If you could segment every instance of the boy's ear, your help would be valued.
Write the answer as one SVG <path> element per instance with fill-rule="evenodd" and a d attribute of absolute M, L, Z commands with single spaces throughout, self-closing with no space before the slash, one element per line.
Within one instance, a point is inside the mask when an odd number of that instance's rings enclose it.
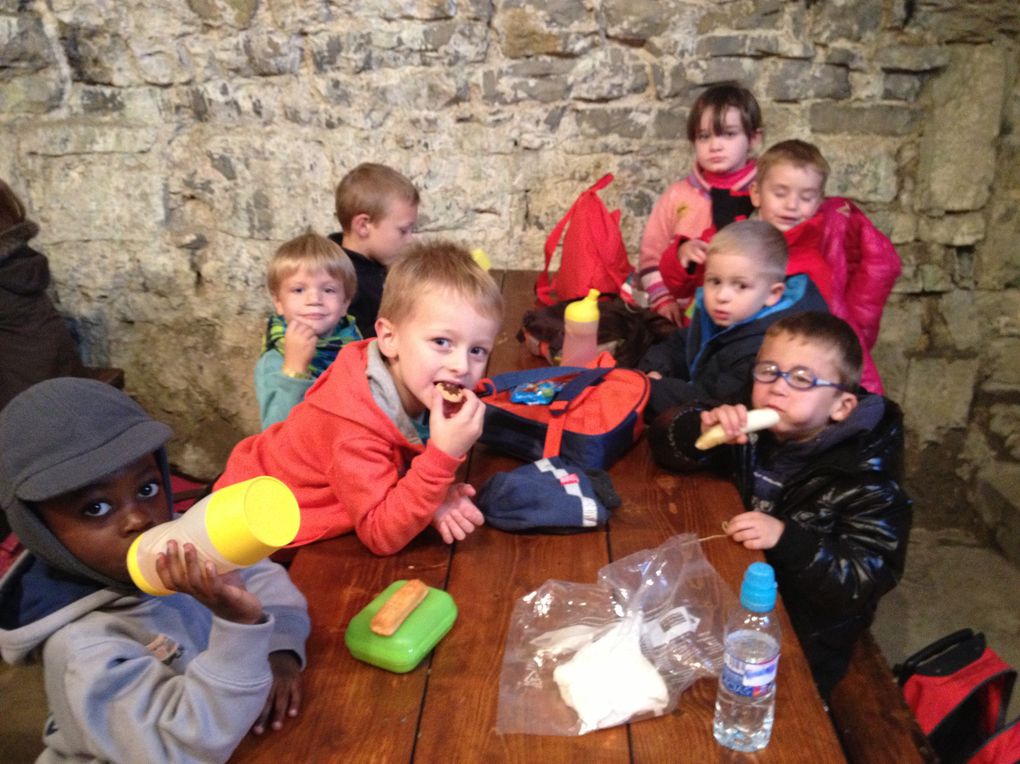
<path fill-rule="evenodd" d="M 761 198 L 760 191 L 757 180 L 751 182 L 749 189 L 750 199 L 754 208 L 756 209 L 760 207 L 761 203 Z"/>
<path fill-rule="evenodd" d="M 396 335 L 393 324 L 388 318 L 378 317 L 375 324 L 377 344 L 382 355 L 389 360 L 395 359 L 397 355 L 397 348 Z"/>
<path fill-rule="evenodd" d="M 768 295 L 764 303 L 765 307 L 771 307 L 778 303 L 785 291 L 785 282 L 774 282 L 770 287 Z"/>
<path fill-rule="evenodd" d="M 270 296 L 274 310 L 277 315 L 283 315 L 283 306 L 282 301 L 279 300 L 276 294 L 271 294 Z"/>
<path fill-rule="evenodd" d="M 371 222 L 371 217 L 366 213 L 359 213 L 352 218 L 351 224 L 351 228 L 355 235 L 361 238 L 367 237 L 369 233 L 369 225 Z"/>
<path fill-rule="evenodd" d="M 857 407 L 858 401 L 857 396 L 853 393 L 841 391 L 830 410 L 830 420 L 836 422 L 844 421 L 852 412 Z"/>

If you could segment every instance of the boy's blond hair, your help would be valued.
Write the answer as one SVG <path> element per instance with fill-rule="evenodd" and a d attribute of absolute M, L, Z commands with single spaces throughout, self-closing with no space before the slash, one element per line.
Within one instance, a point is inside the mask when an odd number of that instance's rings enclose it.
<path fill-rule="evenodd" d="M 772 283 L 784 281 L 789 257 L 787 244 L 784 235 L 772 225 L 764 221 L 755 219 L 737 221 L 726 226 L 714 235 L 707 249 L 706 258 L 718 252 L 741 255 L 754 261 L 759 267 L 763 275 Z"/>
<path fill-rule="evenodd" d="M 760 188 L 771 169 L 781 164 L 790 164 L 798 168 L 808 167 L 815 170 L 820 174 L 822 179 L 820 191 L 824 195 L 825 184 L 830 173 L 830 167 L 820 151 L 814 144 L 798 139 L 791 139 L 774 144 L 759 157 L 757 164 L 755 182 Z"/>
<path fill-rule="evenodd" d="M 342 247 L 325 237 L 310 231 L 286 242 L 278 248 L 272 257 L 267 269 L 266 283 L 270 294 L 276 297 L 283 281 L 301 269 L 311 272 L 324 271 L 341 284 L 347 299 L 353 299 L 357 289 L 357 276 L 352 262 Z"/>
<path fill-rule="evenodd" d="M 769 326 L 765 335 L 765 341 L 784 335 L 809 341 L 835 351 L 836 367 L 839 379 L 830 381 L 838 382 L 849 391 L 855 391 L 860 385 L 863 363 L 863 353 L 859 339 L 851 326 L 844 320 L 829 313 L 818 311 L 806 311 L 785 316 Z"/>
<path fill-rule="evenodd" d="M 367 214 L 370 220 L 377 222 L 385 216 L 393 199 L 401 199 L 416 208 L 420 202 L 420 196 L 418 191 L 408 178 L 390 167 L 375 163 L 362 163 L 346 174 L 337 186 L 335 193 L 335 210 L 337 218 L 343 230 L 348 232 L 354 218 L 360 214 Z"/>
<path fill-rule="evenodd" d="M 421 296 L 427 293 L 448 293 L 467 300 L 479 314 L 501 324 L 503 316 L 503 299 L 499 287 L 487 271 L 481 268 L 465 248 L 449 240 L 433 240 L 414 243 L 405 256 L 394 265 L 387 274 L 378 315 L 397 325 L 411 316 Z"/>

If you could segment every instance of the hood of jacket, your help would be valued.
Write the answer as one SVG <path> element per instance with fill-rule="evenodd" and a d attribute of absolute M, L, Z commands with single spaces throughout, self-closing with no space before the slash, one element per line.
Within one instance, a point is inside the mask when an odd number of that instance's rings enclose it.
<path fill-rule="evenodd" d="M 21 663 L 29 660 L 49 637 L 64 626 L 95 610 L 121 599 L 138 601 L 139 597 L 83 579 L 70 577 L 63 574 L 29 552 L 24 552 L 0 581 L 0 654 L 8 663 Z"/>
<path fill-rule="evenodd" d="M 25 221 L 0 234 L 0 288 L 19 295 L 37 294 L 45 290 L 50 284 L 50 273 L 46 257 L 27 245 L 28 241 L 38 233 L 38 226 L 30 221 Z"/>
<path fill-rule="evenodd" d="M 376 340 L 372 338 L 348 344 L 339 353 L 335 362 L 319 377 L 306 394 L 304 403 L 327 413 L 372 429 L 385 428 L 398 433 L 411 444 L 422 446 L 422 441 L 411 419 L 404 410 L 397 388 Z M 377 407 L 386 417 L 372 417 L 370 421 L 366 419 Z M 365 378 L 365 384 L 348 384 L 359 377 Z M 343 394 L 327 394 L 339 389 L 342 384 Z M 322 393 L 313 394 L 321 387 Z"/>
<path fill-rule="evenodd" d="M 45 380 L 20 393 L 0 411 L 0 504 L 12 529 L 25 547 L 53 568 L 71 576 L 114 587 L 132 588 L 88 566 L 69 551 L 38 515 L 33 505 L 84 486 L 120 467 L 152 453 L 161 472 L 168 513 L 172 512 L 171 479 L 165 443 L 173 435 L 169 427 L 151 418 L 139 404 L 120 391 L 97 380 L 65 377 Z"/>

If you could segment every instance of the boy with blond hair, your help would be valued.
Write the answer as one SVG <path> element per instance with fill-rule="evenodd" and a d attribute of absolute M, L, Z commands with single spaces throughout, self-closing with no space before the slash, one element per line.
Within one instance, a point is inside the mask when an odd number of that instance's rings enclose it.
<path fill-rule="evenodd" d="M 362 163 L 347 173 L 337 186 L 335 193 L 335 212 L 343 232 L 331 234 L 329 239 L 342 246 L 354 264 L 359 287 L 350 307 L 362 335 L 367 338 L 375 336 L 375 325 L 387 272 L 411 243 L 416 227 L 420 197 L 419 192 L 408 178 L 388 166 L 376 163 Z"/>
<path fill-rule="evenodd" d="M 751 200 L 756 209 L 756 216 L 778 228 L 786 238 L 789 250 L 788 274 L 804 273 L 816 284 L 831 312 L 847 321 L 857 333 L 864 353 L 863 386 L 870 391 L 881 393 L 884 386 L 869 352 L 877 340 L 884 305 L 901 270 L 900 258 L 891 243 L 850 200 L 838 197 L 824 198 L 825 185 L 830 171 L 829 164 L 816 146 L 805 141 L 793 139 L 774 144 L 759 158 L 754 182 L 751 186 Z M 662 277 L 672 293 L 687 294 L 700 282 L 701 273 L 687 274 L 688 261 L 675 258 L 661 262 Z"/>
<path fill-rule="evenodd" d="M 729 224 L 711 239 L 705 260 L 704 285 L 697 292 L 693 317 L 691 323 L 648 351 L 637 367 L 652 376 L 651 392 L 645 415 L 650 419 L 671 407 L 695 400 L 714 400 L 721 403 L 733 403 L 745 400 L 750 390 L 750 371 L 767 328 L 782 317 L 796 311 L 827 309 L 812 281 L 802 275 L 787 276 L 787 248 L 782 233 L 763 221 L 746 220 Z"/>
<path fill-rule="evenodd" d="M 861 389 L 862 351 L 854 330 L 843 320 L 826 313 L 806 312 L 786 316 L 769 327 L 752 371 L 753 387 L 750 396 L 738 405 L 692 404 L 660 417 L 648 431 L 652 452 L 659 465 L 678 472 L 713 467 L 731 473 L 747 510 L 735 516 L 724 526 L 728 537 L 748 549 L 763 550 L 767 561 L 775 568 L 780 592 L 821 693 L 825 699 L 845 672 L 855 640 L 870 625 L 880 597 L 893 588 L 902 576 L 912 515 L 911 501 L 902 489 L 903 415 L 894 402 Z M 749 413 L 746 404 L 756 409 L 769 408 L 778 413 L 778 422 L 767 430 L 747 435 L 741 431 Z M 701 452 L 694 444 L 700 433 L 721 424 L 730 444 Z"/>
<path fill-rule="evenodd" d="M 817 147 L 804 141 L 794 139 L 777 143 L 764 153 L 759 161 L 756 176 L 750 190 L 757 217 L 774 226 L 786 236 L 790 255 L 788 273 L 804 273 L 815 283 L 827 304 L 831 304 L 833 293 L 832 272 L 821 251 L 821 217 L 817 215 L 824 198 L 824 189 L 831 168 Z"/>
<path fill-rule="evenodd" d="M 230 456 L 217 488 L 263 474 L 278 477 L 292 489 L 303 512 L 295 546 L 354 531 L 369 550 L 381 556 L 399 551 L 431 523 L 447 543 L 462 539 L 484 520 L 473 501 L 474 487 L 456 481 L 456 472 L 482 431 L 484 404 L 471 392 L 482 375 L 502 321 L 503 302 L 498 286 L 465 249 L 448 241 L 418 244 L 392 267 L 386 282 L 376 326 L 377 337 L 347 345 L 283 423 L 239 443 Z M 457 411 L 444 411 L 444 400 L 436 384 L 459 389 L 463 404 Z"/>
<path fill-rule="evenodd" d="M 357 279 L 352 262 L 340 246 L 320 235 L 309 232 L 283 244 L 272 257 L 267 270 L 267 286 L 276 312 L 268 318 L 261 355 L 255 367 L 255 386 L 263 429 L 286 418 L 293 406 L 301 400 L 314 381 L 334 361 L 343 345 L 362 339 L 353 316 L 346 313 L 357 290 Z"/>

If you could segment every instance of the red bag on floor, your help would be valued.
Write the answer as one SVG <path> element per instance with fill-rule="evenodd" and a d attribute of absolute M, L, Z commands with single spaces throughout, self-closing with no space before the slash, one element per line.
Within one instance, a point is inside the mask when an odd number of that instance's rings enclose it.
<path fill-rule="evenodd" d="M 940 639 L 919 651 L 894 668 L 908 703 L 943 764 L 1014 764 L 1020 760 L 1020 718 L 1005 724 L 1005 716 L 1017 673 L 986 645 L 983 634 L 963 629 Z"/>
<path fill-rule="evenodd" d="M 610 213 L 598 195 L 598 191 L 610 184 L 615 176 L 607 174 L 579 196 L 565 216 L 559 221 L 546 241 L 545 250 L 545 268 L 536 281 L 536 294 L 539 301 L 547 305 L 560 301 L 571 301 L 586 296 L 592 287 L 603 294 L 617 294 L 632 270 L 619 227 L 620 209 Z M 562 237 L 563 243 L 560 267 L 550 284 L 549 267 Z"/>

